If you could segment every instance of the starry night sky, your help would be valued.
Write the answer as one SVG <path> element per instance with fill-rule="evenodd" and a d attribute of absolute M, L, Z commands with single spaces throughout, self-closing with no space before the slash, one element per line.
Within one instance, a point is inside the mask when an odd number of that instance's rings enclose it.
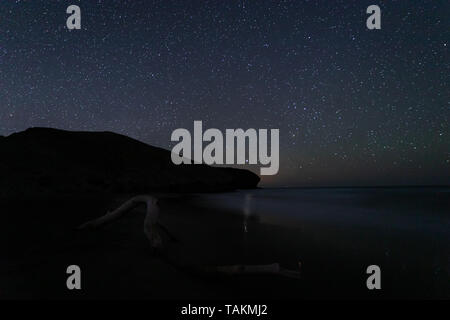
<path fill-rule="evenodd" d="M 0 5 L 0 135 L 6 135 L 34 126 L 45 126 L 74 130 L 106 130 L 122 133 L 150 144 L 171 149 L 170 136 L 173 130 L 181 127 L 192 130 L 194 120 L 203 120 L 203 128 L 280 128 L 280 170 L 277 176 L 263 176 L 262 186 L 314 186 L 450 184 L 450 145 L 449 141 L 450 81 L 450 1 L 360 1 L 262 1 L 258 0 L 194 1 L 105 0 L 21 1 L 3 0 Z M 82 30 L 66 29 L 66 7 L 72 4 L 81 6 Z M 381 30 L 368 30 L 366 8 L 372 4 L 380 5 L 382 12 Z"/>

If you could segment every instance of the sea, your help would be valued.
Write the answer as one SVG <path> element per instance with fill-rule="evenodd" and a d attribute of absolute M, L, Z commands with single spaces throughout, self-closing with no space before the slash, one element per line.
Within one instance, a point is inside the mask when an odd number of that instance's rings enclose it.
<path fill-rule="evenodd" d="M 212 213 L 225 211 L 241 217 L 241 232 L 250 244 L 246 250 L 250 252 L 257 251 L 261 254 L 260 247 L 266 247 L 265 253 L 270 259 L 297 259 L 305 268 L 309 265 L 311 278 L 320 285 L 325 286 L 327 281 L 333 286 L 360 286 L 363 291 L 368 276 L 367 268 L 372 265 L 379 266 L 383 275 L 383 287 L 390 297 L 450 298 L 450 187 L 378 187 L 376 188 L 266 188 L 225 193 L 200 195 L 196 199 L 196 205 Z M 322 279 L 326 283 L 320 283 L 318 272 L 323 274 Z"/>

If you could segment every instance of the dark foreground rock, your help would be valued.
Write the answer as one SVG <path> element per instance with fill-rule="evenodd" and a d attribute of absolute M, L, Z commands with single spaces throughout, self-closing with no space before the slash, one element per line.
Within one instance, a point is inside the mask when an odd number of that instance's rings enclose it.
<path fill-rule="evenodd" d="M 158 191 L 191 192 L 208 192 L 250 188 L 255 188 L 260 180 L 258 176 L 250 171 L 232 168 L 220 168 L 203 165 L 174 165 L 171 160 L 171 151 L 152 146 L 122 135 L 110 132 L 77 132 L 46 128 L 31 128 L 24 131 L 0 138 L 0 196 L 6 197 L 26 194 L 79 193 L 103 192 L 110 193 L 129 193 Z"/>

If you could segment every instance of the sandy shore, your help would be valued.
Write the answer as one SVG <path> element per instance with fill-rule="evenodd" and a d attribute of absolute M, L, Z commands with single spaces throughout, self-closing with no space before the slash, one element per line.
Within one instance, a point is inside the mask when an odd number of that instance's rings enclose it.
<path fill-rule="evenodd" d="M 296 268 L 298 261 L 302 261 L 301 280 L 265 275 L 218 277 L 203 276 L 182 270 L 151 254 L 143 229 L 144 209 L 137 210 L 118 221 L 98 230 L 87 232 L 76 231 L 75 227 L 114 208 L 129 197 L 128 195 L 98 197 L 82 196 L 70 196 L 47 199 L 10 200 L 1 202 L 3 221 L 0 227 L 1 258 L 0 267 L 0 299 L 25 298 L 91 299 L 101 298 L 180 299 L 246 299 L 353 298 L 393 298 L 444 297 L 449 293 L 433 289 L 433 285 L 419 280 L 414 284 L 409 283 L 416 269 L 401 270 L 396 267 L 402 263 L 385 260 L 384 252 L 377 252 L 376 242 L 370 252 L 355 249 L 349 253 L 324 244 L 320 237 L 314 238 L 312 231 L 298 226 L 284 226 L 261 223 L 258 219 L 250 219 L 248 223 L 248 233 L 243 233 L 243 217 L 235 212 L 212 212 L 196 207 L 192 200 L 194 196 L 168 196 L 161 200 L 161 221 L 180 241 L 171 244 L 169 251 L 171 259 L 184 266 L 208 265 L 261 264 L 277 262 L 290 269 Z M 375 256 L 380 261 L 385 262 L 383 283 L 389 283 L 381 293 L 369 292 L 365 287 L 365 270 L 360 266 L 371 264 Z M 66 289 L 66 267 L 72 264 L 80 265 L 82 272 L 82 290 L 74 292 Z M 331 237 L 336 230 L 327 230 L 325 226 L 319 233 Z M 428 268 L 426 262 L 416 266 L 421 270 Z"/>

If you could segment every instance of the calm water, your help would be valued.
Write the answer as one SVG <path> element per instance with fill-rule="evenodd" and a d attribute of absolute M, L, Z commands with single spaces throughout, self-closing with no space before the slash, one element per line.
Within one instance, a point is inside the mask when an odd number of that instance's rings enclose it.
<path fill-rule="evenodd" d="M 384 227 L 415 230 L 417 232 L 436 232 L 450 235 L 450 188 L 372 188 L 320 188 L 316 189 L 262 189 L 220 194 L 202 195 L 198 202 L 200 205 L 211 208 L 226 208 L 236 213 L 240 213 L 245 216 L 258 216 L 263 222 L 277 224 L 308 223 L 322 223 L 334 225 Z"/>
<path fill-rule="evenodd" d="M 232 213 L 242 215 L 242 233 L 248 234 L 249 238 L 258 233 L 254 246 L 267 246 L 266 254 L 274 257 L 282 250 L 285 256 L 301 257 L 325 272 L 333 267 L 342 270 L 350 275 L 357 270 L 363 269 L 366 264 L 378 264 L 384 268 L 387 287 L 392 283 L 391 289 L 401 297 L 406 291 L 410 292 L 415 291 L 417 297 L 450 297 L 450 188 L 321 188 L 317 189 L 264 189 L 220 194 L 200 195 L 195 204 L 214 213 L 216 209 L 226 209 Z M 274 248 L 270 249 L 269 241 L 276 244 Z M 250 221 L 257 221 L 257 226 L 251 224 Z M 265 229 L 257 228 L 264 225 Z M 271 230 L 283 230 L 277 232 Z"/>

